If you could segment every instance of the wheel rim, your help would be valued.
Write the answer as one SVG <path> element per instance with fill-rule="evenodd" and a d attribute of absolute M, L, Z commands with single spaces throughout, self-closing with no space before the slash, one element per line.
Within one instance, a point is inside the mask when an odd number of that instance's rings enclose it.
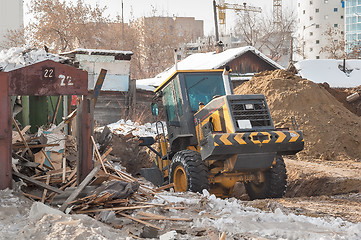
<path fill-rule="evenodd" d="M 173 178 L 174 180 L 174 188 L 176 192 L 186 192 L 187 190 L 187 177 L 184 168 L 181 166 L 177 166 L 174 172 Z"/>

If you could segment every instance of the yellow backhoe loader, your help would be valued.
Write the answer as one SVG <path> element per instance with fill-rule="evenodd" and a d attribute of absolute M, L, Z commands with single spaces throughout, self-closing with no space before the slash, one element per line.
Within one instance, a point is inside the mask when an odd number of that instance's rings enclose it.
<path fill-rule="evenodd" d="M 168 135 L 163 134 L 157 139 L 146 137 L 141 139 L 140 145 L 147 146 L 157 154 L 152 168 L 143 168 L 141 172 L 144 177 L 159 186 L 174 182 L 174 191 L 186 191 L 201 192 L 204 188 L 219 197 L 231 197 L 234 185 L 238 182 L 244 182 L 247 193 L 251 199 L 262 198 L 276 198 L 281 197 L 285 194 L 287 183 L 286 167 L 282 155 L 292 155 L 302 150 L 304 146 L 303 134 L 300 130 L 275 129 L 267 103 L 264 95 L 233 95 L 232 85 L 229 76 L 229 68 L 227 67 L 223 70 L 177 71 L 155 90 L 155 98 L 161 98 L 165 109 L 166 121 Z M 152 113 L 158 114 L 157 104 L 152 103 Z M 155 141 L 159 142 L 157 150 L 152 147 Z M 159 129 L 165 128 L 160 122 Z"/>

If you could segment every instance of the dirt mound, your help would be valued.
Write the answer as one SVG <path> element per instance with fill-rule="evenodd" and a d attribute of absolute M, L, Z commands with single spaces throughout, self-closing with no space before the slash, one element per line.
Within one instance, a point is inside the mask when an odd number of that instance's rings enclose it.
<path fill-rule="evenodd" d="M 359 130 L 361 126 L 361 118 L 348 110 L 327 91 L 321 86 L 310 81 L 283 70 L 278 70 L 274 71 L 267 71 L 257 74 L 249 81 L 243 84 L 235 89 L 235 94 L 265 94 L 276 127 L 287 127 L 292 129 L 291 116 L 295 116 L 300 129 L 304 131 L 305 145 L 305 149 L 298 155 L 303 157 L 308 156 L 314 158 L 318 158 L 330 160 L 360 159 L 361 153 L 361 133 Z"/>

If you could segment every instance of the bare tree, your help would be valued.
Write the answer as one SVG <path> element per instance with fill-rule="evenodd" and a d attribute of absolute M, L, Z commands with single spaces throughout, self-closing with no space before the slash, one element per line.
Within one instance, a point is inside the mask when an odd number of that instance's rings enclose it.
<path fill-rule="evenodd" d="M 29 12 L 33 15 L 33 20 L 29 25 L 27 30 L 29 31 L 32 36 L 32 43 L 36 46 L 46 45 L 55 51 L 63 51 L 70 50 L 77 46 L 88 47 L 96 47 L 99 43 L 103 34 L 102 33 L 102 25 L 104 25 L 108 22 L 108 18 L 104 16 L 104 12 L 105 8 L 101 8 L 97 4 L 94 8 L 87 4 L 85 4 L 83 0 L 79 0 L 74 4 L 68 1 L 48 0 L 31 0 Z"/>
<path fill-rule="evenodd" d="M 280 60 L 281 57 L 290 54 L 291 50 L 292 33 L 293 33 L 295 25 L 295 17 L 293 12 L 284 11 L 282 14 L 282 20 L 280 23 L 276 24 L 270 16 L 249 12 L 239 12 L 238 15 L 237 26 L 235 29 L 235 33 L 241 36 L 244 42 L 244 45 L 253 46 L 265 53 L 271 58 L 276 61 Z"/>
<path fill-rule="evenodd" d="M 6 34 L 4 35 L 5 39 L 5 40 L 1 42 L 0 47 L 3 48 L 20 47 L 26 44 L 26 39 L 25 35 L 26 33 L 24 28 L 19 28 L 21 29 L 12 30 L 8 30 Z"/>
<path fill-rule="evenodd" d="M 237 12 L 238 18 L 237 22 L 237 26 L 235 29 L 236 34 L 237 34 L 241 35 L 245 44 L 249 46 L 253 46 L 259 48 L 263 47 L 263 41 L 261 41 L 264 35 L 264 31 L 262 21 L 260 14 L 246 11 L 241 11 L 243 12 Z"/>
<path fill-rule="evenodd" d="M 333 27 L 328 27 L 323 34 L 326 38 L 327 43 L 321 49 L 320 53 L 326 53 L 328 58 L 333 59 L 341 59 L 346 58 L 345 47 L 345 42 L 343 34 L 339 28 Z"/>

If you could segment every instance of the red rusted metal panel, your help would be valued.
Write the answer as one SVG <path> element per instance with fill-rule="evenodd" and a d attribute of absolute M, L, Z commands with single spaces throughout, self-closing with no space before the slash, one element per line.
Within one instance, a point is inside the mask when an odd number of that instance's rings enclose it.
<path fill-rule="evenodd" d="M 83 95 L 83 99 L 80 103 L 78 107 L 77 124 L 77 128 L 78 150 L 78 157 L 77 164 L 78 168 L 77 173 L 78 178 L 77 179 L 79 185 L 93 168 L 92 157 L 91 131 L 91 120 L 90 101 Z"/>
<path fill-rule="evenodd" d="M 12 162 L 11 153 L 12 132 L 11 123 L 11 101 L 9 95 L 8 75 L 5 73 L 0 72 L 0 190 L 12 187 L 12 173 L 11 160 Z"/>
<path fill-rule="evenodd" d="M 68 65 L 52 61 L 53 60 L 47 60 L 42 62 L 41 62 L 18 69 L 8 72 L 8 76 L 10 87 L 10 95 L 28 95 L 41 96 L 64 95 L 87 95 L 88 89 L 88 76 L 87 72 Z"/>

